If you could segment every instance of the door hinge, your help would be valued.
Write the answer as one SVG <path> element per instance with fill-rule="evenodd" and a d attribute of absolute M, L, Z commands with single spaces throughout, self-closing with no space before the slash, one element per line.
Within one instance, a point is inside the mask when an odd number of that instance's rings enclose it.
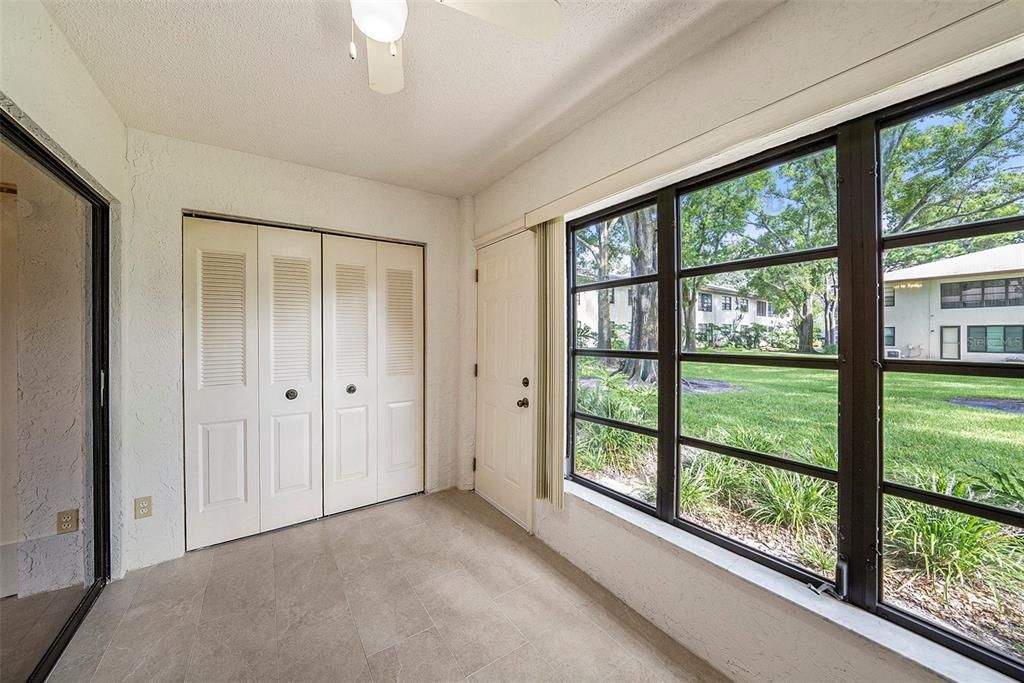
<path fill-rule="evenodd" d="M 473 369 L 473 375 L 474 377 L 478 377 L 478 364 L 474 364 Z"/>
<path fill-rule="evenodd" d="M 476 472 L 476 457 L 474 457 L 472 461 L 472 471 Z"/>
<path fill-rule="evenodd" d="M 477 268 L 474 272 L 474 282 L 479 282 L 479 271 Z"/>

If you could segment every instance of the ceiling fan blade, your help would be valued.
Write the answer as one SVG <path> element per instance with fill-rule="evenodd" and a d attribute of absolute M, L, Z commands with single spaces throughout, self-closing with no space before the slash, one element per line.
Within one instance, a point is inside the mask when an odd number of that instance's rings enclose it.
<path fill-rule="evenodd" d="M 393 57 L 390 52 L 390 44 L 379 42 L 366 38 L 366 56 L 368 68 L 369 85 L 372 90 L 381 94 L 392 94 L 401 91 L 404 87 L 403 50 L 401 41 L 395 42 L 396 53 Z"/>
<path fill-rule="evenodd" d="M 562 8 L 557 0 L 437 0 L 444 5 L 539 41 L 544 40 L 554 35 L 560 30 L 562 22 Z"/>

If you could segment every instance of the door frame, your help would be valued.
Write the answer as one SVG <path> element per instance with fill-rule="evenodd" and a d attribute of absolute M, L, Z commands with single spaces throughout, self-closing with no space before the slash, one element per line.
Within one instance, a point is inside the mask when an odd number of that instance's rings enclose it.
<path fill-rule="evenodd" d="M 427 332 L 429 328 L 427 273 L 426 269 L 428 249 L 425 242 L 372 235 L 316 226 L 306 225 L 193 209 L 183 209 L 181 214 L 182 222 L 182 240 L 184 236 L 184 220 L 188 218 L 228 222 L 248 225 L 289 229 L 304 232 L 310 232 L 322 235 L 347 237 L 370 241 L 412 246 L 420 248 L 423 267 L 422 278 L 422 286 L 423 352 L 421 361 L 423 370 L 422 392 L 423 458 L 421 489 L 426 494 L 427 468 L 428 464 L 427 453 L 428 436 L 427 401 L 429 340 Z M 325 515 L 325 509 L 322 505 L 320 519 L 354 511 L 350 510 Z M 186 472 L 183 464 L 182 471 L 182 491 L 186 488 Z M 187 550 L 188 544 L 186 536 L 185 545 L 185 554 L 204 549 Z M 184 355 L 183 353 L 181 369 L 184 377 Z M 183 435 L 182 452 L 184 454 L 185 444 Z M 184 385 L 181 395 L 184 406 Z M 183 500 L 182 511 L 185 515 L 185 504 Z M 269 532 L 260 531 L 254 536 Z M 321 347 L 321 363 L 324 351 Z M 220 544 L 215 544 L 204 548 L 214 547 Z M 323 257 L 321 247 L 321 267 Z M 324 455 L 322 450 L 321 459 Z"/>
<path fill-rule="evenodd" d="M 939 342 L 940 360 L 960 360 L 962 356 L 961 325 L 940 325 L 940 337 Z M 943 333 L 945 329 L 957 329 L 957 354 L 955 358 L 948 358 L 944 356 L 943 351 L 944 346 Z"/>
<path fill-rule="evenodd" d="M 540 328 L 533 336 L 533 342 L 535 346 L 533 367 L 531 371 L 535 387 L 535 409 L 532 414 L 532 431 L 528 488 L 530 493 L 525 530 L 531 534 L 536 533 L 535 516 L 536 497 L 538 444 L 541 407 L 546 401 L 545 389 L 540 385 Z M 540 321 L 540 281 L 543 274 L 540 272 L 539 247 L 537 232 L 531 227 L 503 235 L 499 238 L 475 246 L 475 271 L 478 277 L 479 254 L 482 250 L 527 233 L 534 233 L 534 274 L 537 285 L 534 300 L 534 313 L 538 325 Z M 473 465 L 474 492 L 507 517 L 518 525 L 518 521 L 500 505 L 476 488 L 476 458 L 474 454 Z M 476 340 L 475 349 L 480 350 L 479 326 L 479 298 L 480 290 L 478 282 L 474 294 L 474 303 L 477 309 Z M 479 444 L 480 425 L 477 423 L 475 443 Z M 480 400 L 478 387 L 476 393 L 476 403 Z M 477 405 L 474 405 L 474 419 L 476 415 Z"/>
<path fill-rule="evenodd" d="M 0 138 L 36 163 L 88 203 L 91 208 L 91 303 L 90 307 L 91 345 L 91 386 L 93 493 L 93 515 L 94 581 L 63 625 L 29 676 L 29 683 L 45 681 L 110 578 L 109 402 L 107 398 L 110 381 L 109 358 L 109 260 L 110 202 L 99 190 L 80 176 L 5 110 L 0 110 Z"/>

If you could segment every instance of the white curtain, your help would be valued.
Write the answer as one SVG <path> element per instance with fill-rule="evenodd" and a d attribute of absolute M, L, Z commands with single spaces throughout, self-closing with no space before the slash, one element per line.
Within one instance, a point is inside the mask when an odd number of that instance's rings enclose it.
<path fill-rule="evenodd" d="M 538 416 L 537 471 L 537 497 L 550 502 L 557 508 L 563 508 L 566 443 L 565 437 L 566 423 L 566 356 L 567 350 L 566 323 L 566 239 L 564 219 L 558 218 L 534 227 L 538 240 L 539 344 L 538 365 L 541 383 L 537 394 L 542 397 Z"/>

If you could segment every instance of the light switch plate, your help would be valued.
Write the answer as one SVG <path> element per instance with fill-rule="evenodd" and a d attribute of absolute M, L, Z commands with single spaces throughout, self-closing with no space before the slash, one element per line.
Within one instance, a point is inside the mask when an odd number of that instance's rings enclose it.
<path fill-rule="evenodd" d="M 76 509 L 57 512 L 56 534 L 63 534 L 75 532 L 79 530 L 79 511 Z"/>
<path fill-rule="evenodd" d="M 152 514 L 152 500 L 151 496 L 147 496 L 143 497 L 138 497 L 134 499 L 134 515 L 135 519 L 140 519 L 150 517 Z"/>

